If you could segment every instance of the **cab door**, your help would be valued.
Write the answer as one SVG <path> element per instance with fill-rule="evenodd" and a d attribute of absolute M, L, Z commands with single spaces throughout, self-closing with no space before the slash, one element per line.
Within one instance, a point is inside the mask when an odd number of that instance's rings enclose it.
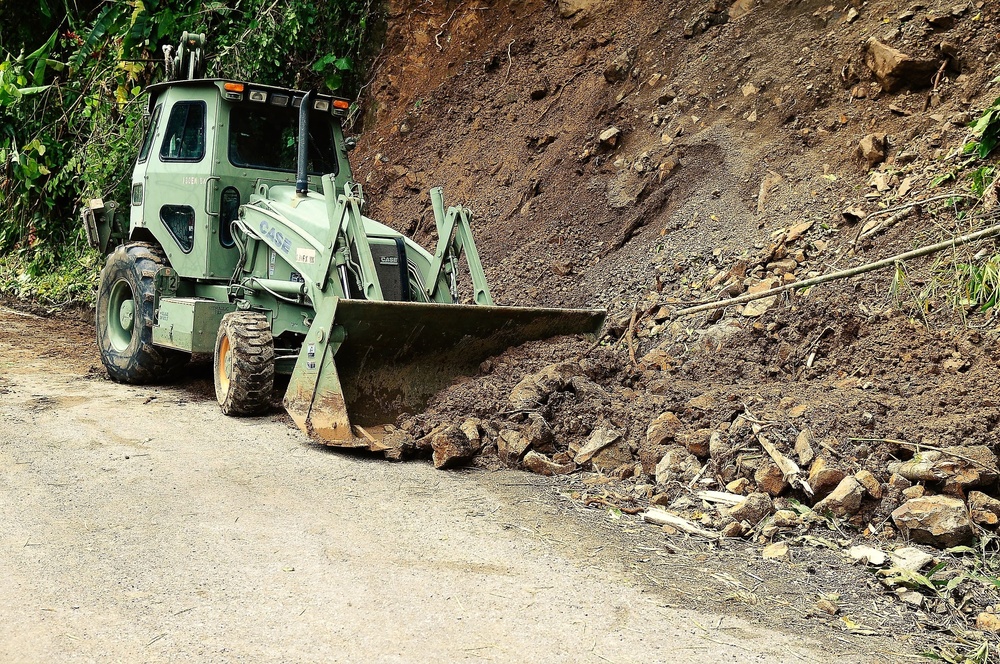
<path fill-rule="evenodd" d="M 143 223 L 160 242 L 172 266 L 182 277 L 209 278 L 214 277 L 206 259 L 213 228 L 217 226 L 215 219 L 218 215 L 218 195 L 213 170 L 218 92 L 214 86 L 203 88 L 184 86 L 169 90 L 153 143 L 154 149 L 147 162 L 144 187 Z"/>

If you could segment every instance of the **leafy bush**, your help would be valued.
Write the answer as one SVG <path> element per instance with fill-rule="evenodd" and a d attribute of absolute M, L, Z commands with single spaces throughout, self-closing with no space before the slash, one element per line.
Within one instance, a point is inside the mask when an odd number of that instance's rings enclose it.
<path fill-rule="evenodd" d="M 366 60 L 371 58 L 381 20 L 371 0 L 134 0 L 106 3 L 87 0 L 66 4 L 68 15 L 56 16 L 47 0 L 41 1 L 38 12 L 26 12 L 27 3 L 0 3 L 0 256 L 15 254 L 21 275 L 30 280 L 52 273 L 74 274 L 84 245 L 77 213 L 80 202 L 92 197 L 126 201 L 136 147 L 143 128 L 143 88 L 162 76 L 162 45 L 175 44 L 184 30 L 208 34 L 208 74 L 301 88 L 325 86 L 349 95 L 360 86 Z M 26 290 L 13 286 L 9 277 L 0 283 L 0 292 L 22 293 Z"/>
<path fill-rule="evenodd" d="M 968 145 L 969 151 L 975 151 L 982 160 L 990 155 L 1000 141 L 1000 96 L 993 103 L 973 125 L 972 132 L 976 140 Z"/>

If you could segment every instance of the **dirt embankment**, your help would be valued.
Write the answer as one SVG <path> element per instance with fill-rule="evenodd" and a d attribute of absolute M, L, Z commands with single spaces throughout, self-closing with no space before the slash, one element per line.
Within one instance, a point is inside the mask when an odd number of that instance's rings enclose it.
<path fill-rule="evenodd" d="M 861 264 L 995 222 L 988 191 L 981 201 L 943 196 L 970 191 L 962 147 L 970 138 L 968 125 L 998 94 L 998 7 L 988 2 L 931 2 L 904 8 L 894 2 L 616 2 L 561 0 L 557 2 L 392 3 L 388 44 L 377 62 L 367 126 L 354 163 L 373 203 L 369 212 L 429 245 L 436 239 L 426 189 L 442 184 L 448 198 L 474 208 L 476 236 L 497 301 L 504 304 L 607 306 L 610 322 L 603 346 L 579 340 L 524 346 L 483 365 L 481 375 L 441 394 L 426 414 L 400 422 L 416 448 L 434 449 L 439 461 L 478 454 L 479 462 L 571 474 L 566 483 L 615 481 L 595 505 L 634 512 L 654 503 L 711 530 L 750 537 L 764 546 L 829 527 L 890 551 L 911 540 L 941 547 L 978 543 L 987 554 L 996 543 L 998 405 L 992 390 L 998 367 L 996 322 L 972 308 L 953 310 L 940 294 L 949 266 L 995 247 L 984 242 L 892 271 L 869 274 L 706 316 L 672 317 L 680 304 L 730 296 Z M 946 592 L 929 592 L 964 573 L 998 574 L 969 559 L 953 561 L 908 604 L 927 627 L 991 630 L 996 589 L 959 578 Z M 704 500 L 704 492 L 764 496 L 759 515 Z M 905 596 L 906 584 L 884 583 L 885 591 Z M 586 485 L 578 494 L 584 502 L 601 493 Z"/>

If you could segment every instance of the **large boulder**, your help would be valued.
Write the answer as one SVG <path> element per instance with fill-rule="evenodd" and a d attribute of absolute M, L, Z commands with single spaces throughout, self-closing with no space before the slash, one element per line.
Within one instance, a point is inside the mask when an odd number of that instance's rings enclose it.
<path fill-rule="evenodd" d="M 941 495 L 917 497 L 909 500 L 892 512 L 891 517 L 904 536 L 915 542 L 927 544 L 941 548 L 947 548 L 966 543 L 972 539 L 973 533 L 972 523 L 964 502 L 958 499 Z"/>
<path fill-rule="evenodd" d="M 865 45 L 864 63 L 872 72 L 885 92 L 892 93 L 897 92 L 905 88 L 918 89 L 930 87 L 933 83 L 933 77 L 941 64 L 936 60 L 919 58 L 911 56 L 880 42 L 874 38 L 870 38 Z"/>

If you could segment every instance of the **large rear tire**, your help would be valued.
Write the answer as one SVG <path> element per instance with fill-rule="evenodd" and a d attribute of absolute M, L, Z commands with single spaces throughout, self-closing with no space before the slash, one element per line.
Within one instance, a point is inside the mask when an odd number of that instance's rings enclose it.
<path fill-rule="evenodd" d="M 224 315 L 217 336 L 214 358 L 215 389 L 218 402 L 225 415 L 253 415 L 265 412 L 270 405 L 274 381 L 274 343 L 269 321 L 264 314 L 250 311 L 238 311 Z"/>
<path fill-rule="evenodd" d="M 188 360 L 188 355 L 182 352 L 154 346 L 152 342 L 152 329 L 154 321 L 154 276 L 159 269 L 168 265 L 166 258 L 158 247 L 144 243 L 132 243 L 117 248 L 108 258 L 100 276 L 96 310 L 97 341 L 103 362 L 112 380 L 132 384 L 144 384 L 167 378 Z"/>

